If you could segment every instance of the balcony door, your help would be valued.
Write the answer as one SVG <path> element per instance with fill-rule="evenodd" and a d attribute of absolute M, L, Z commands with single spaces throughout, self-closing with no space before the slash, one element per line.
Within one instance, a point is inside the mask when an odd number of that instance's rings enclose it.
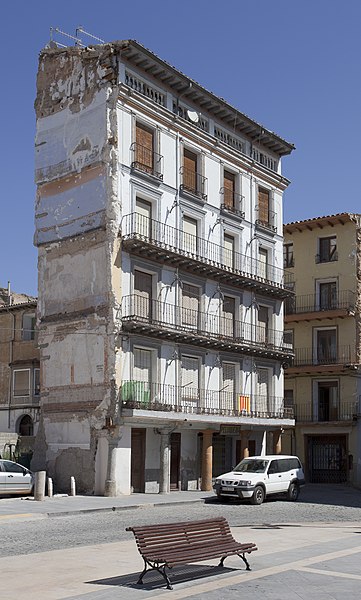
<path fill-rule="evenodd" d="M 186 253 L 196 254 L 198 245 L 197 237 L 198 233 L 198 225 L 197 220 L 187 216 L 183 216 L 183 241 L 182 248 Z"/>
<path fill-rule="evenodd" d="M 227 171 L 224 171 L 224 204 L 227 209 L 231 210 L 235 210 L 235 175 Z"/>
<path fill-rule="evenodd" d="M 137 197 L 136 202 L 136 233 L 140 235 L 148 241 L 151 237 L 151 231 L 152 207 L 151 203 Z"/>
<path fill-rule="evenodd" d="M 187 408 L 192 412 L 198 406 L 199 390 L 199 359 L 200 358 L 186 355 L 182 355 L 181 360 L 181 402 L 183 407 Z"/>
<path fill-rule="evenodd" d="M 151 400 L 152 374 L 152 350 L 141 348 L 134 348 L 133 383 L 134 393 L 136 402 L 147 403 Z"/>
<path fill-rule="evenodd" d="M 320 310 L 331 310 L 337 308 L 337 282 L 328 282 L 326 283 L 319 283 L 319 302 Z"/>
<path fill-rule="evenodd" d="M 135 160 L 137 168 L 151 175 L 154 173 L 154 132 L 149 128 L 137 122 L 136 127 L 136 143 Z"/>
<path fill-rule="evenodd" d="M 235 407 L 236 391 L 236 364 L 227 362 L 222 362 L 222 381 L 221 388 L 220 409 L 223 410 L 229 411 L 232 413 Z"/>
<path fill-rule="evenodd" d="M 233 270 L 234 266 L 235 243 L 234 237 L 229 235 L 224 235 L 223 262 L 225 266 Z"/>
<path fill-rule="evenodd" d="M 141 271 L 135 270 L 134 275 L 134 314 L 138 317 L 150 321 L 152 317 L 152 275 Z"/>
<path fill-rule="evenodd" d="M 258 258 L 258 268 L 259 266 L 258 273 L 259 277 L 266 279 L 268 278 L 268 251 L 265 249 L 261 248 L 259 249 Z"/>
<path fill-rule="evenodd" d="M 269 311 L 268 307 L 263 306 L 259 306 L 257 316 L 257 334 L 256 338 L 258 343 L 264 344 L 268 343 L 269 331 Z"/>
<path fill-rule="evenodd" d="M 269 190 L 262 188 L 258 188 L 258 219 L 261 224 L 266 226 L 269 224 L 270 202 L 270 194 Z"/>
<path fill-rule="evenodd" d="M 269 398 L 269 391 L 270 373 L 268 368 L 259 367 L 257 368 L 256 377 L 257 377 L 256 384 L 257 394 L 255 411 L 267 414 L 268 410 Z"/>
<path fill-rule="evenodd" d="M 200 291 L 199 287 L 189 284 L 183 282 L 182 293 L 182 305 L 181 309 L 182 321 L 182 327 L 187 329 L 191 329 L 198 330 L 200 325 L 199 320 L 200 295 Z"/>
<path fill-rule="evenodd" d="M 223 305 L 221 321 L 221 335 L 229 338 L 234 339 L 235 335 L 235 310 L 236 312 L 235 298 L 228 296 L 224 296 L 223 301 Z"/>
<path fill-rule="evenodd" d="M 197 155 L 194 153 L 184 148 L 183 165 L 184 166 L 183 183 L 184 189 L 192 193 L 196 193 L 200 190 L 197 189 Z"/>
<path fill-rule="evenodd" d="M 338 382 L 319 382 L 318 385 L 318 421 L 338 421 Z"/>
<path fill-rule="evenodd" d="M 317 364 L 335 364 L 337 361 L 336 333 L 336 329 L 326 329 L 324 330 L 317 330 L 316 352 L 316 356 Z"/>

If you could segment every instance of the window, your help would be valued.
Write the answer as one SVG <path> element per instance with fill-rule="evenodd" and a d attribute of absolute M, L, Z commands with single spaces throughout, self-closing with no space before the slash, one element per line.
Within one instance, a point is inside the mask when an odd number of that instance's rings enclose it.
<path fill-rule="evenodd" d="M 33 422 L 32 418 L 28 415 L 24 415 L 21 419 L 18 426 L 18 432 L 20 436 L 33 436 Z"/>
<path fill-rule="evenodd" d="M 35 328 L 36 318 L 35 313 L 26 313 L 23 315 L 22 324 L 22 338 L 25 342 L 26 341 L 34 340 L 35 336 Z"/>
<path fill-rule="evenodd" d="M 39 368 L 35 368 L 33 373 L 34 381 L 33 380 L 34 388 L 34 395 L 39 395 L 40 393 L 40 370 Z"/>
<path fill-rule="evenodd" d="M 284 346 L 286 346 L 292 348 L 293 348 L 293 330 L 286 330 L 284 331 L 283 340 Z"/>
<path fill-rule="evenodd" d="M 320 310 L 331 310 L 337 308 L 337 282 L 331 282 L 319 283 L 319 304 Z"/>
<path fill-rule="evenodd" d="M 323 382 L 318 384 L 318 421 L 333 421 L 338 420 L 338 382 Z"/>
<path fill-rule="evenodd" d="M 195 254 L 197 253 L 198 241 L 198 225 L 197 220 L 187 216 L 183 216 L 183 250 L 190 253 Z"/>
<path fill-rule="evenodd" d="M 154 161 L 154 133 L 152 129 L 140 123 L 136 123 L 136 140 L 133 147 L 135 155 L 135 159 L 132 165 L 132 167 L 148 174 L 153 175 L 155 174 Z"/>
<path fill-rule="evenodd" d="M 182 290 L 182 326 L 193 329 L 198 329 L 199 325 L 199 321 L 200 289 L 196 286 L 187 283 L 183 283 Z"/>
<path fill-rule="evenodd" d="M 181 379 L 182 401 L 182 405 L 189 407 L 196 407 L 198 402 L 199 388 L 199 360 L 197 357 L 182 355 L 181 360 Z"/>
<path fill-rule="evenodd" d="M 294 258 L 293 247 L 293 243 L 285 243 L 283 247 L 284 268 L 287 268 L 294 267 Z"/>
<path fill-rule="evenodd" d="M 206 199 L 206 178 L 200 173 L 199 164 L 200 160 L 197 154 L 185 148 L 184 147 L 183 156 L 183 165 L 180 171 L 182 179 L 180 190 L 198 198 Z"/>
<path fill-rule="evenodd" d="M 220 408 L 223 409 L 232 411 L 235 405 L 236 391 L 236 364 L 227 362 L 222 362 L 222 374 L 221 397 L 221 404 Z"/>
<path fill-rule="evenodd" d="M 226 234 L 224 236 L 224 258 L 223 262 L 226 267 L 233 268 L 234 266 L 234 260 L 235 242 L 234 237 Z"/>
<path fill-rule="evenodd" d="M 336 334 L 336 329 L 321 329 L 317 331 L 317 337 L 316 356 L 317 364 L 334 364 L 337 359 Z"/>
<path fill-rule="evenodd" d="M 267 279 L 268 269 L 268 252 L 267 250 L 263 248 L 259 248 L 258 259 L 258 276 L 264 279 Z"/>
<path fill-rule="evenodd" d="M 13 375 L 13 396 L 30 396 L 30 369 L 20 369 L 18 370 L 14 370 Z"/>
<path fill-rule="evenodd" d="M 266 413 L 267 411 L 269 390 L 269 368 L 258 367 L 256 375 L 257 375 L 257 402 L 256 411 L 259 412 Z"/>
<path fill-rule="evenodd" d="M 224 207 L 230 210 L 234 210 L 236 208 L 235 195 L 235 175 L 225 170 L 224 173 L 224 197 L 223 199 L 224 203 Z"/>
<path fill-rule="evenodd" d="M 269 342 L 268 341 L 269 315 L 269 311 L 268 307 L 263 306 L 259 306 L 258 311 L 258 322 L 256 334 L 256 342 L 264 344 Z"/>
<path fill-rule="evenodd" d="M 285 389 L 284 392 L 284 408 L 287 409 L 293 409 L 294 405 L 294 396 L 293 389 Z"/>
<path fill-rule="evenodd" d="M 234 338 L 235 332 L 235 313 L 236 311 L 235 298 L 228 296 L 224 296 L 223 301 L 223 307 L 221 321 L 221 335 L 231 338 Z"/>
<path fill-rule="evenodd" d="M 152 315 L 152 275 L 141 271 L 135 270 L 134 275 L 134 314 L 139 317 L 150 320 Z"/>
<path fill-rule="evenodd" d="M 152 237 L 151 234 L 151 225 L 152 211 L 152 207 L 151 203 L 139 198 L 136 198 L 136 232 L 148 240 Z"/>
<path fill-rule="evenodd" d="M 319 252 L 316 256 L 316 262 L 320 263 L 338 261 L 337 246 L 337 240 L 336 236 L 329 236 L 331 237 L 319 238 Z"/>
<path fill-rule="evenodd" d="M 133 381 L 131 383 L 133 387 L 133 399 L 139 402 L 148 402 L 151 394 L 152 378 L 152 350 L 135 347 L 133 353 L 134 366 L 133 367 Z"/>

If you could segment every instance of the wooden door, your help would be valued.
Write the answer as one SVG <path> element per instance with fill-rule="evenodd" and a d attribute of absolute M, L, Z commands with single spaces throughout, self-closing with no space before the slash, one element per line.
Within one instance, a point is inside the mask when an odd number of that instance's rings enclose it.
<path fill-rule="evenodd" d="M 183 185 L 185 189 L 193 193 L 197 193 L 197 155 L 190 151 L 186 149 L 184 151 L 183 164 L 184 168 Z"/>
<path fill-rule="evenodd" d="M 133 428 L 131 431 L 131 481 L 132 491 L 135 493 L 144 493 L 145 489 L 145 457 L 146 435 L 146 429 L 141 429 Z"/>
<path fill-rule="evenodd" d="M 170 450 L 171 454 L 170 459 L 170 490 L 179 490 L 180 470 L 181 443 L 181 433 L 172 433 L 170 437 Z"/>
<path fill-rule="evenodd" d="M 135 306 L 135 314 L 139 317 L 141 317 L 147 320 L 151 320 L 152 310 L 152 275 L 141 271 L 135 270 L 134 275 L 134 284 Z"/>
<path fill-rule="evenodd" d="M 154 160 L 154 142 L 153 131 L 145 126 L 137 122 L 136 127 L 136 153 L 135 157 L 136 163 L 137 168 L 142 170 L 147 173 L 153 174 Z"/>
<path fill-rule="evenodd" d="M 235 174 L 225 171 L 224 172 L 224 205 L 229 209 L 235 209 Z"/>

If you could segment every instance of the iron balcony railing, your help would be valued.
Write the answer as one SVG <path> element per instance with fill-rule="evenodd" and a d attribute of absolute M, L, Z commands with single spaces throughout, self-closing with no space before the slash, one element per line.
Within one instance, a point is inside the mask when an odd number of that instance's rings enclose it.
<path fill-rule="evenodd" d="M 318 312 L 334 310 L 344 310 L 352 312 L 355 308 L 355 293 L 350 290 L 345 290 L 333 293 L 326 297 L 321 297 L 320 293 L 316 294 L 298 295 L 288 299 L 285 304 L 285 315 L 308 313 L 309 312 Z"/>
<path fill-rule="evenodd" d="M 231 213 L 241 218 L 245 218 L 245 213 L 243 208 L 244 204 L 244 196 L 243 196 L 228 188 L 223 187 L 220 189 L 221 201 L 221 210 L 226 212 Z"/>
<path fill-rule="evenodd" d="M 358 417 L 359 409 L 359 401 L 345 401 L 339 402 L 335 405 L 329 401 L 320 401 L 314 406 L 311 401 L 309 403 L 297 404 L 294 407 L 295 419 L 299 422 L 323 422 L 350 421 L 355 419 Z"/>
<path fill-rule="evenodd" d="M 216 272 L 221 268 L 223 276 L 230 274 L 253 283 L 253 284 L 275 286 L 285 289 L 293 283 L 293 274 L 282 269 L 259 260 L 229 249 L 201 237 L 193 235 L 140 214 L 134 213 L 123 216 L 122 223 L 122 241 L 137 243 L 141 242 L 165 251 L 165 257 L 170 253 L 196 261 L 208 266 Z M 288 294 L 293 295 L 292 290 Z"/>
<path fill-rule="evenodd" d="M 200 198 L 205 201 L 207 198 L 207 178 L 201 174 L 191 169 L 185 167 L 181 167 L 179 173 L 180 171 L 181 180 L 180 191 L 187 193 Z"/>
<path fill-rule="evenodd" d="M 295 348 L 294 352 L 295 356 L 294 361 L 292 366 L 304 366 L 337 365 L 342 365 L 353 364 L 355 361 L 355 353 L 350 345 L 345 345 L 343 346 L 337 346 L 326 349 L 320 347 L 318 348 Z"/>
<path fill-rule="evenodd" d="M 284 341 L 284 335 L 283 331 L 271 329 L 263 325 L 249 324 L 237 319 L 231 315 L 215 314 L 151 299 L 136 293 L 133 295 L 125 296 L 122 301 L 122 322 L 126 323 L 130 321 L 142 328 L 147 324 L 153 326 L 147 333 L 157 336 L 162 335 L 162 332 L 176 332 L 184 334 L 189 334 L 189 338 L 199 338 L 199 346 L 206 341 L 208 346 L 212 341 L 226 341 L 240 346 L 240 350 L 244 351 L 248 347 L 254 350 L 270 350 L 292 356 L 292 345 Z"/>
<path fill-rule="evenodd" d="M 121 408 L 140 409 L 154 411 L 180 412 L 191 414 L 240 417 L 261 418 L 293 419 L 293 409 L 284 409 L 284 401 L 282 397 L 259 395 L 246 396 L 237 394 L 233 391 L 208 390 L 186 385 L 177 386 L 168 384 L 154 383 L 143 381 L 126 380 L 122 383 L 119 395 Z"/>
<path fill-rule="evenodd" d="M 333 262 L 338 261 L 338 252 L 336 251 L 325 252 L 316 254 L 315 257 L 315 263 L 322 263 Z"/>
<path fill-rule="evenodd" d="M 255 222 L 256 226 L 275 232 L 277 231 L 276 218 L 276 213 L 272 211 L 268 211 L 268 215 L 265 216 L 263 213 L 263 210 L 261 210 L 257 207 L 256 206 L 257 214 L 256 220 Z"/>
<path fill-rule="evenodd" d="M 131 169 L 142 172 L 142 173 L 153 176 L 160 180 L 163 180 L 163 156 L 144 146 L 136 142 L 131 145 L 131 151 L 133 154 L 133 160 L 131 163 Z"/>

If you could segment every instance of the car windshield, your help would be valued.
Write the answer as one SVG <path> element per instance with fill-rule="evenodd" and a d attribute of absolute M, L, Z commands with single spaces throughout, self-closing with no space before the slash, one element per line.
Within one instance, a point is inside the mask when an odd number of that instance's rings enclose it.
<path fill-rule="evenodd" d="M 235 472 L 244 472 L 261 473 L 265 472 L 269 461 L 265 460 L 244 459 L 232 470 Z"/>

